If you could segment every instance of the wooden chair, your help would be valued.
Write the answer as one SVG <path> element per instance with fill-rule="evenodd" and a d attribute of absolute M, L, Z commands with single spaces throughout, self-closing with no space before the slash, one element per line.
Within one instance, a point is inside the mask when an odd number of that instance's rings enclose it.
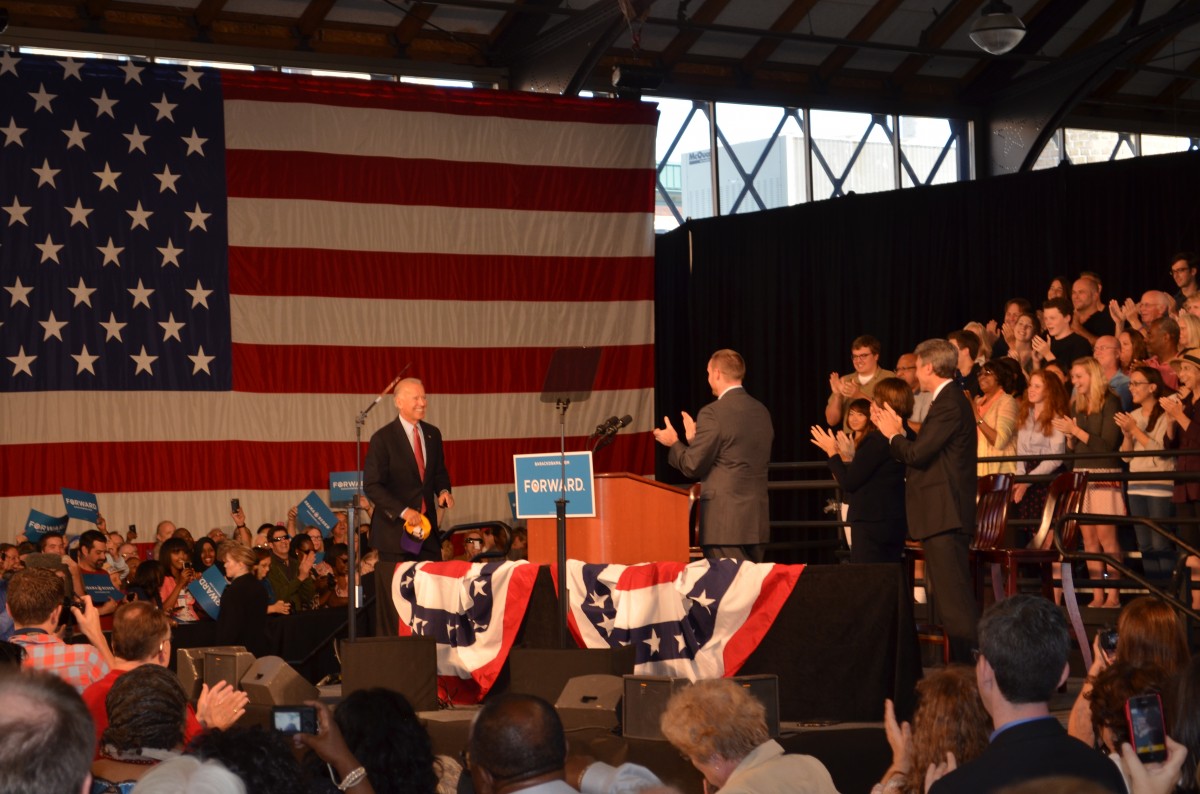
<path fill-rule="evenodd" d="M 1043 511 L 1041 523 L 1035 536 L 1027 548 L 998 548 L 976 551 L 977 562 L 991 566 L 994 587 L 999 580 L 1003 570 L 1003 593 L 997 589 L 997 599 L 1015 594 L 1018 590 L 1018 578 L 1020 566 L 1038 566 L 1043 596 L 1053 599 L 1054 566 L 1060 562 L 1060 556 L 1054 545 L 1051 529 L 1055 520 L 1066 514 L 1081 511 L 1088 473 L 1073 471 L 1060 474 L 1052 481 Z M 1078 522 L 1071 521 L 1063 524 L 1061 531 L 1064 548 L 1073 548 L 1078 540 Z"/>

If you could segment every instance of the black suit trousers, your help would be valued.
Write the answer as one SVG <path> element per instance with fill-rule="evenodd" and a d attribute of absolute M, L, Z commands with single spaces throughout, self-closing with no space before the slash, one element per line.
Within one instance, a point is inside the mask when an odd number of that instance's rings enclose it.
<path fill-rule="evenodd" d="M 971 663 L 970 652 L 976 646 L 979 611 L 974 598 L 974 590 L 969 563 L 970 537 L 959 528 L 923 539 L 922 544 L 926 563 L 925 576 L 936 619 L 943 627 L 950 641 L 951 661 Z"/>

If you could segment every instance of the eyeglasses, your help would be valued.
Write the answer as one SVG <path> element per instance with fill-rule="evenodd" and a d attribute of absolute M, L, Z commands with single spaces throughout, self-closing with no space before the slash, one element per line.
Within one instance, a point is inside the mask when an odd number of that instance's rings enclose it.
<path fill-rule="evenodd" d="M 1192 268 L 1186 267 L 1178 268 L 1174 267 L 1170 268 L 1170 274 L 1175 275 L 1185 273 Z"/>
<path fill-rule="evenodd" d="M 914 364 L 914 366 L 896 367 L 896 372 L 905 371 L 915 371 L 916 367 Z"/>
<path fill-rule="evenodd" d="M 468 538 L 464 540 L 464 544 L 477 545 L 483 545 L 483 538 Z"/>
<path fill-rule="evenodd" d="M 865 360 L 876 354 L 869 352 L 866 353 L 852 354 L 852 360 Z"/>
<path fill-rule="evenodd" d="M 1130 380 L 1128 384 L 1131 387 L 1143 387 L 1149 385 L 1149 381 L 1134 381 Z"/>
<path fill-rule="evenodd" d="M 273 538 L 270 538 L 268 542 L 272 543 L 276 543 L 288 540 L 288 538 L 285 534 L 285 536 L 281 536 Z"/>

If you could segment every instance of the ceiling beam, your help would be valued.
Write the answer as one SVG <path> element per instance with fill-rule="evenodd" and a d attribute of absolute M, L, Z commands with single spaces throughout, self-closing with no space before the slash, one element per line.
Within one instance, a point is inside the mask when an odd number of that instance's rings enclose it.
<path fill-rule="evenodd" d="M 1114 27 L 1119 21 L 1127 16 L 1133 7 L 1133 0 L 1115 0 L 1091 25 L 1064 50 L 1063 57 L 1069 57 L 1075 55 L 1102 40 Z"/>
<path fill-rule="evenodd" d="M 1133 58 L 1128 63 L 1129 68 L 1117 72 L 1111 75 L 1095 92 L 1098 98 L 1106 98 L 1114 96 L 1131 80 L 1138 71 L 1136 67 L 1144 65 L 1154 60 L 1156 56 L 1172 43 L 1181 31 L 1177 29 L 1165 34 L 1154 40 L 1147 42 L 1142 50 Z"/>
<path fill-rule="evenodd" d="M 844 38 L 852 42 L 868 40 L 879 28 L 902 4 L 902 0 L 880 0 L 872 7 Z M 838 71 L 859 51 L 851 46 L 840 46 L 833 51 L 818 68 L 817 75 L 821 82 L 827 81 Z"/>
<path fill-rule="evenodd" d="M 984 0 L 960 0 L 936 18 L 932 25 L 922 33 L 921 44 L 934 50 L 941 48 L 972 17 L 982 4 Z M 893 83 L 902 86 L 910 81 L 931 58 L 927 55 L 909 55 L 893 73 Z"/>
<path fill-rule="evenodd" d="M 193 18 L 197 26 L 201 30 L 205 30 L 209 29 L 226 4 L 226 0 L 202 0 L 193 13 Z"/>
<path fill-rule="evenodd" d="M 689 17 L 673 40 L 663 49 L 660 59 L 662 65 L 669 69 L 681 60 L 702 35 L 703 31 L 692 24 L 707 25 L 713 23 L 720 14 L 729 4 L 731 0 L 707 0 Z"/>
<path fill-rule="evenodd" d="M 819 0 L 793 0 L 786 10 L 771 24 L 770 31 L 777 33 L 786 33 L 794 30 L 813 8 Z M 762 65 L 778 47 L 782 39 L 764 37 L 759 39 L 742 61 L 742 72 L 750 76 L 759 69 Z"/>
<path fill-rule="evenodd" d="M 403 18 L 395 27 L 394 36 L 398 45 L 402 50 L 407 48 L 423 29 L 436 7 L 432 3 L 418 2 L 408 8 Z"/>
<path fill-rule="evenodd" d="M 1191 75 L 1196 75 L 1191 79 L 1184 77 L 1176 78 L 1158 94 L 1157 99 L 1163 103 L 1174 103 L 1200 79 L 1200 58 L 1195 58 L 1184 71 Z"/>
<path fill-rule="evenodd" d="M 335 4 L 337 0 L 311 0 L 301 14 L 297 23 L 297 29 L 301 37 L 308 38 L 315 33 Z"/>
<path fill-rule="evenodd" d="M 526 0 L 516 7 L 508 9 L 490 35 L 495 51 L 501 53 L 518 51 L 532 44 L 554 15 L 561 12 L 562 0 Z"/>

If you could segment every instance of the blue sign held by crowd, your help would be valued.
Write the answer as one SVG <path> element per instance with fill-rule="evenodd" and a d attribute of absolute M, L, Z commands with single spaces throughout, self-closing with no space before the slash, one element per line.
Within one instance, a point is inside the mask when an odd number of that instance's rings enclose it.
<path fill-rule="evenodd" d="M 43 535 L 54 533 L 65 533 L 68 522 L 68 515 L 57 517 L 51 516 L 31 508 L 24 531 L 25 537 L 31 542 L 36 544 Z"/>
<path fill-rule="evenodd" d="M 95 494 L 83 491 L 66 488 L 62 488 L 61 491 L 68 517 L 80 519 L 95 524 L 99 516 L 98 503 Z"/>
<path fill-rule="evenodd" d="M 313 490 L 301 503 L 298 508 L 298 517 L 301 524 L 318 528 L 324 537 L 329 537 L 338 520 L 332 511 Z"/>
<path fill-rule="evenodd" d="M 189 583 L 188 590 L 194 598 L 198 607 L 202 608 L 214 621 L 219 617 L 221 598 L 228 581 L 218 568 L 214 565 L 205 570 L 198 578 Z"/>

